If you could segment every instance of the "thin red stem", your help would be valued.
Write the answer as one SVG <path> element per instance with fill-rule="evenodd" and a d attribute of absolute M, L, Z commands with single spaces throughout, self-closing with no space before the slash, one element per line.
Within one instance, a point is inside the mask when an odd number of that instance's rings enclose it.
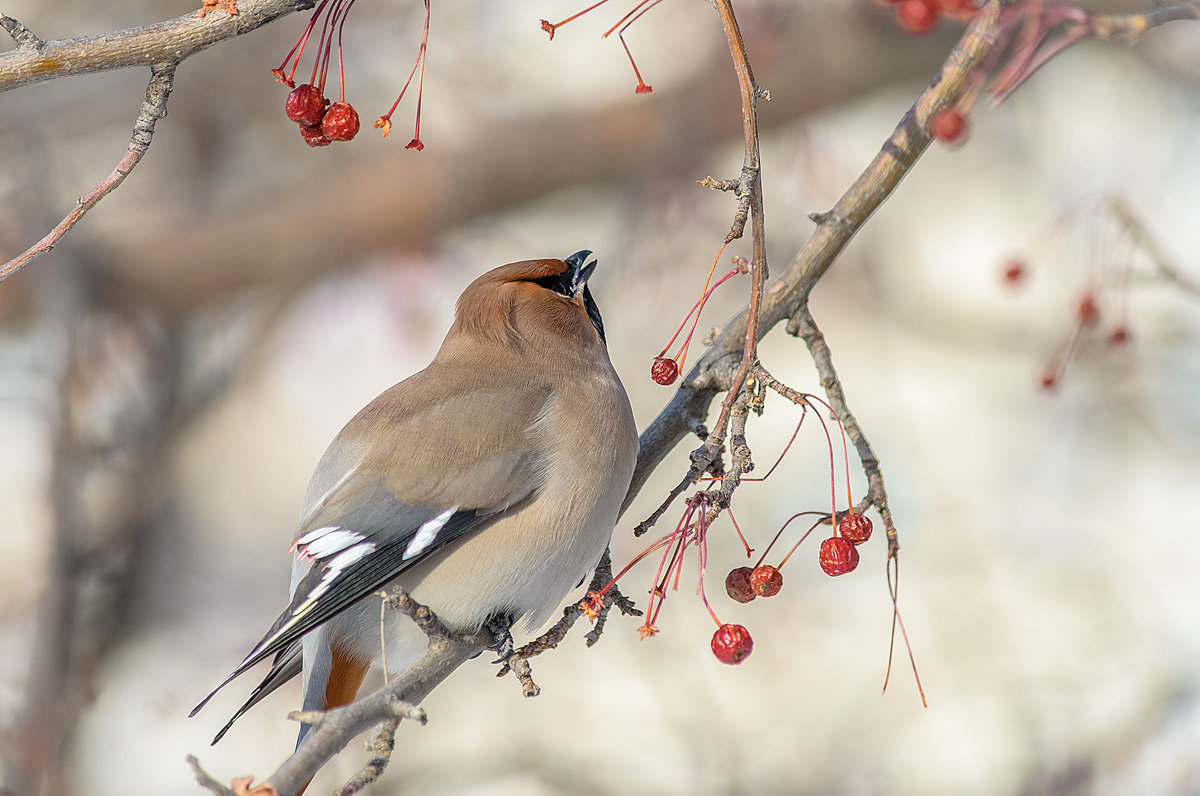
<path fill-rule="evenodd" d="M 430 22 L 430 0 L 424 0 L 425 12 L 422 39 L 419 51 L 418 96 L 417 100 L 413 141 L 420 143 L 420 127 L 423 92 L 423 77 L 427 51 L 427 45 Z"/>
<path fill-rule="evenodd" d="M 827 440 L 831 470 L 831 523 L 834 528 L 834 536 L 837 532 L 836 486 L 835 472 L 836 470 L 836 463 L 832 440 L 827 425 L 822 416 L 820 411 L 813 412 L 821 424 Z M 815 396 L 807 395 L 806 399 L 814 399 Z M 828 404 L 816 399 L 828 408 Z"/>
<path fill-rule="evenodd" d="M 743 477 L 741 481 L 754 481 L 761 482 L 766 480 L 772 474 L 782 461 L 797 437 L 807 412 L 807 406 L 801 404 L 802 415 L 792 436 L 776 461 L 767 472 L 766 474 L 760 477 Z"/>
<path fill-rule="evenodd" d="M 781 570 L 789 558 L 817 527 L 825 521 L 823 517 L 817 521 L 805 532 L 784 557 L 776 568 L 777 570 Z"/>
<path fill-rule="evenodd" d="M 602 5 L 609 0 L 599 0 L 598 2 L 568 17 L 557 23 L 553 23 L 550 27 L 556 29 Z"/>
<path fill-rule="evenodd" d="M 621 18 L 621 19 L 602 35 L 602 38 L 606 38 L 632 16 L 649 3 L 653 5 L 662 0 L 642 0 L 638 4 Z M 621 28 L 623 33 L 625 28 Z"/>
<path fill-rule="evenodd" d="M 916 683 L 923 707 L 928 708 L 926 697 L 919 675 L 913 652 L 898 607 L 898 559 L 890 556 L 887 565 L 887 579 L 889 593 L 893 602 L 893 618 L 887 665 L 883 687 L 885 693 L 889 681 L 891 665 L 893 659 L 895 632 L 898 625 L 905 644 Z M 895 579 L 893 580 L 892 572 L 893 560 L 895 564 Z"/>
<path fill-rule="evenodd" d="M 702 307 L 720 285 L 737 274 L 741 273 L 740 269 L 735 268 L 726 274 L 710 287 L 706 291 L 685 316 L 683 320 L 672 337 L 660 352 L 659 357 L 664 356 L 668 350 L 682 332 L 688 321 L 696 313 L 697 322 L 699 316 L 698 311 L 702 311 Z M 693 332 L 695 327 L 695 323 L 693 323 Z"/>
<path fill-rule="evenodd" d="M 648 92 L 652 89 L 644 81 L 636 65 L 636 63 L 623 37 L 623 34 L 619 34 L 619 39 L 626 53 L 638 81 L 637 91 L 643 94 L 643 89 Z"/>
<path fill-rule="evenodd" d="M 754 568 L 761 566 L 770 550 L 786 528 L 792 521 L 802 516 L 811 515 L 815 514 L 820 515 L 822 519 L 818 520 L 817 525 L 824 521 L 824 513 L 815 511 L 806 511 L 795 514 L 786 521 L 773 538 L 771 542 L 763 552 Z M 807 536 L 807 532 L 801 540 Z M 781 561 L 780 567 L 783 565 Z M 784 560 L 786 561 L 786 555 Z"/>
<path fill-rule="evenodd" d="M 748 558 L 752 555 L 753 550 L 749 545 L 734 516 L 730 506 L 726 510 L 740 540 L 746 549 L 746 553 Z"/>

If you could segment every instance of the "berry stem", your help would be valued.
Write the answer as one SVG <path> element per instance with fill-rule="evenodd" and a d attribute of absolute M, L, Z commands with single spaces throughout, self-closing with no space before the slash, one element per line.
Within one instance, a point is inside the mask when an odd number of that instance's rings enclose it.
<path fill-rule="evenodd" d="M 548 23 L 543 20 L 543 29 L 547 30 L 552 40 L 555 32 L 558 28 L 591 11 L 607 2 L 609 0 L 600 0 L 588 7 L 568 17 L 557 23 Z"/>
<path fill-rule="evenodd" d="M 704 304 L 712 294 L 709 286 L 715 267 L 721 256 L 728 242 L 721 245 L 706 277 L 705 283 L 700 300 L 696 307 L 691 326 L 679 354 L 675 359 L 680 367 L 684 363 L 690 343 L 698 323 Z M 641 78 L 639 73 L 638 78 L 640 83 Z M 633 69 L 637 72 L 636 65 Z M 623 38 L 621 43 L 624 44 Z M 628 54 L 627 46 L 626 50 Z"/>
<path fill-rule="evenodd" d="M 826 423 L 819 410 L 814 413 L 821 425 L 827 439 L 827 443 L 831 468 L 831 511 L 830 520 L 834 530 L 836 536 L 838 524 L 837 520 L 836 497 L 836 461 L 831 436 Z M 828 404 L 812 395 L 804 395 L 807 400 L 816 400 L 828 409 Z"/>
<path fill-rule="evenodd" d="M 685 316 L 674 334 L 659 355 L 660 357 L 664 357 L 670 347 L 675 341 L 692 315 L 698 311 L 716 289 L 727 280 L 741 272 L 740 269 L 733 269 L 716 282 L 712 287 L 708 289 Z"/>
<path fill-rule="evenodd" d="M 726 512 L 727 512 L 739 538 L 746 550 L 747 559 L 752 555 L 753 550 L 749 545 L 734 516 L 732 513 L 731 507 L 727 507 Z"/>
<path fill-rule="evenodd" d="M 760 477 L 743 477 L 741 481 L 765 481 L 774 471 L 782 461 L 797 437 L 808 409 L 807 405 L 801 405 L 801 418 L 791 437 L 775 463 L 769 469 L 766 474 Z"/>
<path fill-rule="evenodd" d="M 792 521 L 802 516 L 811 515 L 818 515 L 822 518 L 819 519 L 814 527 L 824 521 L 825 513 L 817 511 L 806 511 L 795 514 L 786 521 L 773 538 L 761 555 L 754 568 L 756 568 L 764 563 L 765 557 L 786 528 Z M 807 532 L 800 541 L 807 537 Z M 796 542 L 798 547 L 800 542 Z M 781 562 L 780 567 L 783 567 Z"/>
<path fill-rule="evenodd" d="M 338 25 L 337 36 L 338 64 L 338 70 L 340 95 L 340 101 L 345 103 L 345 89 L 343 55 L 343 30 L 350 10 L 356 0 L 347 0 Z"/>
<path fill-rule="evenodd" d="M 835 411 L 827 402 L 815 395 L 806 395 L 807 399 L 814 400 L 826 408 L 837 423 L 841 432 L 843 447 L 843 455 L 845 467 L 847 496 L 850 514 L 854 514 L 853 498 L 850 481 L 850 472 L 847 437 L 844 426 Z M 836 528 L 836 509 L 833 515 L 833 520 Z M 816 416 L 821 420 L 819 411 Z"/>
<path fill-rule="evenodd" d="M 922 703 L 923 707 L 928 708 L 926 697 L 922 686 L 914 656 L 898 607 L 898 586 L 899 566 L 897 557 L 890 556 L 886 567 L 888 588 L 893 604 L 893 617 L 887 665 L 883 687 L 885 693 L 889 681 L 894 649 L 895 631 L 899 627 L 910 661 L 914 677 Z M 893 564 L 895 568 L 895 576 L 893 580 Z"/>
<path fill-rule="evenodd" d="M 420 144 L 420 127 L 423 90 L 423 77 L 426 60 L 428 38 L 430 22 L 430 0 L 424 0 L 425 11 L 422 38 L 419 50 L 419 66 L 415 123 L 413 141 Z"/>
<path fill-rule="evenodd" d="M 784 565 L 790 557 L 815 529 L 825 521 L 823 517 L 812 524 L 810 527 L 793 546 L 784 557 L 776 568 L 781 571 Z"/>
<path fill-rule="evenodd" d="M 272 71 L 281 81 L 290 86 L 294 86 L 294 76 L 304 49 L 319 17 L 330 0 L 321 0 L 306 26 L 305 31 L 277 69 Z M 292 59 L 295 54 L 295 60 L 292 64 L 291 69 L 286 78 L 282 74 L 284 69 Z"/>
<path fill-rule="evenodd" d="M 641 0 L 635 7 L 628 12 L 615 24 L 602 35 L 602 38 L 606 38 L 619 27 L 621 28 L 621 34 L 634 21 L 652 7 L 662 1 L 660 0 Z M 621 25 L 629 20 L 628 24 Z M 632 16 L 636 13 L 636 17 Z"/>

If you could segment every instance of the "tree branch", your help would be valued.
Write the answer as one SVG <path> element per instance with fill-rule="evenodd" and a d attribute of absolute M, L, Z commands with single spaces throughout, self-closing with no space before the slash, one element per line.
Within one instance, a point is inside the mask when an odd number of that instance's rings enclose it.
<path fill-rule="evenodd" d="M 117 69 L 170 63 L 176 64 L 218 42 L 247 33 L 290 13 L 312 7 L 315 0 L 240 0 L 237 16 L 210 13 L 205 19 L 196 11 L 162 22 L 109 33 L 64 40 L 40 40 L 10 17 L 0 16 L 0 22 L 19 44 L 18 48 L 0 56 L 0 92 L 23 86 L 63 77 Z"/>
<path fill-rule="evenodd" d="M 765 289 L 754 339 L 760 339 L 781 321 L 792 316 L 806 302 L 812 289 L 867 219 L 890 195 L 932 140 L 924 125 L 932 111 L 950 103 L 965 89 L 969 75 L 997 46 L 1000 2 L 991 0 L 980 10 L 933 81 L 908 110 L 873 160 L 829 212 L 813 216 L 818 226 L 782 275 Z M 745 351 L 750 314 L 749 306 L 725 324 L 713 343 L 684 379 L 672 399 L 641 435 L 639 458 L 624 506 L 631 504 L 653 470 L 692 427 L 702 424 L 717 392 L 731 389 Z"/>
<path fill-rule="evenodd" d="M 0 281 L 4 280 L 36 257 L 51 250 L 74 225 L 102 199 L 118 187 L 140 161 L 150 145 L 157 120 L 167 115 L 166 105 L 173 87 L 176 63 L 152 65 L 150 81 L 147 86 L 145 98 L 135 122 L 131 139 L 125 154 L 110 174 L 90 191 L 79 199 L 70 213 L 43 238 L 24 252 L 0 267 Z"/>

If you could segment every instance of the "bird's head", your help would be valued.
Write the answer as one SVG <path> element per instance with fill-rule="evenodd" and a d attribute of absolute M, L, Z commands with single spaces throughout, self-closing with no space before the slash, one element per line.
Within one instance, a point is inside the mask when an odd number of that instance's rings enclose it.
<path fill-rule="evenodd" d="M 589 250 L 582 250 L 564 259 L 542 259 L 514 262 L 496 268 L 479 277 L 466 288 L 457 302 L 456 317 L 451 333 L 462 332 L 513 343 L 534 342 L 545 337 L 564 338 L 587 345 L 605 342 L 604 327 L 600 312 L 587 284 L 597 265 Z"/>

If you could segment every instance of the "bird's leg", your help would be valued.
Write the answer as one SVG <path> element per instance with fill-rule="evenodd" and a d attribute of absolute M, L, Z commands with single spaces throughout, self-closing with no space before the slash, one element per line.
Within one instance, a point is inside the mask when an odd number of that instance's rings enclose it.
<path fill-rule="evenodd" d="M 499 657 L 494 663 L 507 663 L 514 651 L 514 642 L 510 631 L 514 621 L 511 615 L 504 614 L 493 615 L 484 625 L 493 635 L 495 643 L 487 648 L 498 653 Z"/>

